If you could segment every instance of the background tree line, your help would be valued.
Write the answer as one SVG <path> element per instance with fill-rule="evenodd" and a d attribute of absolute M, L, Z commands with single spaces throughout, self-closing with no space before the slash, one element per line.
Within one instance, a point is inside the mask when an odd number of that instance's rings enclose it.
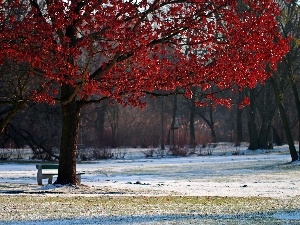
<path fill-rule="evenodd" d="M 273 91 L 268 81 L 264 86 L 260 86 L 243 94 L 251 96 L 251 105 L 243 108 L 238 108 L 239 95 L 230 97 L 236 97 L 236 104 L 232 105 L 230 109 L 224 106 L 212 106 L 202 107 L 195 106 L 193 102 L 181 96 L 176 96 L 176 109 L 174 101 L 175 96 L 167 96 L 148 99 L 148 106 L 144 109 L 133 107 L 124 107 L 116 103 L 106 102 L 90 105 L 80 114 L 79 147 L 91 147 L 95 148 L 128 146 L 135 147 L 161 146 L 162 142 L 167 145 L 172 145 L 172 129 L 175 134 L 175 144 L 181 146 L 188 145 L 192 146 L 218 142 L 230 142 L 237 144 L 249 141 L 251 149 L 268 148 L 272 141 L 278 145 L 287 142 L 284 133 Z M 59 147 L 60 125 L 60 108 L 54 105 L 40 104 L 30 104 L 25 107 L 10 121 L 1 137 L 1 147 L 12 147 L 21 148 L 25 146 L 47 150 Z M 288 116 L 292 134 L 294 139 L 298 141 L 298 128 L 297 111 L 294 105 L 291 91 L 287 88 L 284 93 L 285 97 L 285 109 Z M 259 143 L 256 147 L 252 145 L 251 138 L 259 139 Z M 175 130 L 172 126 L 174 112 L 175 114 Z M 3 112 L 7 107 L 1 107 Z M 225 92 L 221 95 L 226 96 Z M 1 117 L 5 116 L 4 112 Z"/>

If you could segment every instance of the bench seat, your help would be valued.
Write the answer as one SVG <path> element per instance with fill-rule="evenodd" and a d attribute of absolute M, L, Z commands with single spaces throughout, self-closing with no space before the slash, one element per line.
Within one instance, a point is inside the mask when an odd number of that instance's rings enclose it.
<path fill-rule="evenodd" d="M 57 169 L 58 171 L 58 164 L 39 164 L 41 165 L 36 165 L 37 170 L 38 168 L 37 175 L 37 181 L 38 185 L 42 185 L 42 179 L 48 179 L 48 184 L 52 184 L 53 180 L 53 176 L 57 176 L 58 174 Z M 81 181 L 81 175 L 86 173 L 82 172 L 78 172 L 77 174 L 76 172 L 76 177 L 80 185 Z M 56 170 L 56 172 L 54 173 L 51 171 L 49 170 Z M 45 170 L 47 170 L 47 172 L 43 172 L 43 168 Z"/>

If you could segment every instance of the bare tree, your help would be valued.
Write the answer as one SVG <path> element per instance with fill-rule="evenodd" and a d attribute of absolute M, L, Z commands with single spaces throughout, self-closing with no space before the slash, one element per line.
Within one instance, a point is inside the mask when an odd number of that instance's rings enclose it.
<path fill-rule="evenodd" d="M 290 50 L 288 54 L 284 58 L 281 64 L 279 64 L 279 68 L 278 72 L 273 75 L 280 76 L 287 76 L 294 100 L 295 107 L 297 112 L 298 121 L 298 130 L 299 152 L 300 155 L 300 101 L 298 85 L 300 70 L 300 32 L 299 28 L 300 24 L 300 7 L 298 1 L 280 1 L 281 9 L 281 15 L 279 19 L 279 22 L 283 35 L 287 37 L 291 36 L 292 38 L 290 44 Z M 290 132 L 286 130 L 286 134 Z"/>

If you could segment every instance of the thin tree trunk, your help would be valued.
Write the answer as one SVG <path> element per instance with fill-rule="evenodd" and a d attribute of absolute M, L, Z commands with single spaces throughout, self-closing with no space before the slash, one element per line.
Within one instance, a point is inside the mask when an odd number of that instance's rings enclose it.
<path fill-rule="evenodd" d="M 178 104 L 178 96 L 175 94 L 173 97 L 173 101 L 172 118 L 170 130 L 170 143 L 171 149 L 175 149 L 176 144 L 175 141 L 175 129 L 177 129 L 176 120 Z"/>
<path fill-rule="evenodd" d="M 195 103 L 193 102 L 191 102 L 190 117 L 190 122 L 189 120 L 190 124 L 189 123 L 190 131 L 190 138 L 189 145 L 192 149 L 193 148 L 196 146 L 195 129 L 194 121 L 195 119 Z"/>
<path fill-rule="evenodd" d="M 213 107 L 211 106 L 209 106 L 209 119 L 206 118 L 203 114 L 198 112 L 198 114 L 206 123 L 209 127 L 211 132 L 211 141 L 212 143 L 216 143 L 217 139 L 215 130 L 214 129 L 214 124 L 213 111 Z"/>
<path fill-rule="evenodd" d="M 6 117 L 2 120 L 0 120 L 0 136 L 3 131 L 4 133 L 5 128 L 7 125 L 21 109 L 25 106 L 26 102 L 24 101 L 19 102 L 21 103 L 16 103 L 13 107 L 13 109 L 8 112 Z"/>
<path fill-rule="evenodd" d="M 216 143 L 217 141 L 216 133 L 214 129 L 214 123 L 213 112 L 213 108 L 211 105 L 210 107 L 209 115 L 210 119 L 210 123 L 208 124 L 210 128 L 211 132 L 212 143 Z"/>
<path fill-rule="evenodd" d="M 270 122 L 269 124 L 266 120 L 262 119 L 262 121 L 259 137 L 259 144 L 260 148 L 265 149 L 269 148 L 268 147 L 268 139 L 270 132 Z"/>
<path fill-rule="evenodd" d="M 287 118 L 286 112 L 283 106 L 283 99 L 282 94 L 279 89 L 275 80 L 274 77 L 271 77 L 270 80 L 273 87 L 279 110 L 282 124 L 284 129 L 289 147 L 290 153 L 293 162 L 294 161 L 298 160 L 298 154 L 296 150 L 291 132 L 289 125 L 288 116 Z"/>
<path fill-rule="evenodd" d="M 272 88 L 270 84 L 266 84 L 264 87 L 263 95 L 260 100 L 261 100 L 260 103 L 261 107 L 260 108 L 261 124 L 259 136 L 259 143 L 260 147 L 264 149 L 268 149 L 270 144 L 269 139 L 271 131 L 271 124 L 276 111 L 274 99 L 274 92 L 270 89 Z"/>
<path fill-rule="evenodd" d="M 114 148 L 118 146 L 117 141 L 117 134 L 119 122 L 119 110 L 118 106 L 114 106 L 113 110 L 112 114 L 113 112 L 111 123 L 112 136 L 111 139 L 111 146 Z"/>
<path fill-rule="evenodd" d="M 298 135 L 299 151 L 299 156 L 300 154 L 300 102 L 297 86 L 295 82 L 295 78 L 293 77 L 291 73 L 289 73 L 289 77 L 292 89 L 292 90 L 294 97 L 296 107 L 298 116 Z"/>
<path fill-rule="evenodd" d="M 193 93 L 192 99 L 189 101 L 191 102 L 190 109 L 189 122 L 190 134 L 190 138 L 189 145 L 191 148 L 195 148 L 196 144 L 195 129 L 195 112 L 196 108 L 195 101 L 195 94 L 196 90 L 195 87 L 191 87 L 191 89 Z"/>
<path fill-rule="evenodd" d="M 242 121 L 243 109 L 239 109 L 237 106 L 237 112 L 236 123 L 237 121 L 236 127 L 237 131 L 236 136 L 236 145 L 239 146 L 240 146 L 240 145 L 243 140 L 243 125 Z"/>
<path fill-rule="evenodd" d="M 244 140 L 243 135 L 243 116 L 244 108 L 240 108 L 237 104 L 236 109 L 236 142 L 236 146 L 240 146 L 241 142 L 245 141 Z M 242 102 L 244 97 L 244 93 L 243 92 L 239 92 L 238 95 L 238 102 Z"/>
<path fill-rule="evenodd" d="M 97 111 L 97 119 L 96 124 L 98 133 L 97 140 L 97 146 L 99 147 L 103 147 L 105 145 L 104 138 L 104 132 L 105 116 L 106 112 L 107 104 L 105 101 Z"/>
<path fill-rule="evenodd" d="M 162 96 L 161 99 L 161 150 L 165 150 L 165 142 L 164 135 L 165 137 L 164 130 L 164 96 Z"/>
<path fill-rule="evenodd" d="M 262 118 L 262 122 L 260 130 L 259 139 L 259 144 L 261 148 L 266 149 L 267 149 L 269 145 L 268 140 L 270 135 L 271 129 L 271 125 L 275 112 L 275 108 L 274 110 L 270 110 L 266 112 L 263 112 L 261 116 Z"/>

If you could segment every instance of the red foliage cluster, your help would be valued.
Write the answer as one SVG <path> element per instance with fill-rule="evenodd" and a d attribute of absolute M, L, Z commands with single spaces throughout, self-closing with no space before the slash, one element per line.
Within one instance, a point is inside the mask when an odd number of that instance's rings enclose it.
<path fill-rule="evenodd" d="M 158 90 L 173 90 L 179 87 L 184 88 L 189 96 L 189 86 L 199 86 L 206 90 L 213 85 L 222 89 L 236 87 L 254 87 L 257 82 L 263 82 L 269 74 L 265 69 L 274 70 L 277 63 L 288 50 L 288 40 L 282 38 L 277 27 L 276 17 L 280 13 L 275 0 L 253 1 L 249 0 L 239 1 L 217 0 L 213 1 L 203 0 L 190 1 L 156 0 L 125 1 L 121 0 L 50 0 L 46 1 L 28 0 L 16 0 L 14 1 L 1 1 L 0 6 L 0 66 L 6 58 L 18 62 L 27 62 L 32 68 L 30 72 L 33 76 L 43 77 L 41 88 L 34 93 L 35 100 L 52 102 L 57 96 L 62 85 L 69 84 L 74 87 L 73 98 L 109 97 L 125 104 L 140 104 L 139 99 L 147 92 Z M 228 104 L 227 100 L 217 100 L 221 103 Z"/>

